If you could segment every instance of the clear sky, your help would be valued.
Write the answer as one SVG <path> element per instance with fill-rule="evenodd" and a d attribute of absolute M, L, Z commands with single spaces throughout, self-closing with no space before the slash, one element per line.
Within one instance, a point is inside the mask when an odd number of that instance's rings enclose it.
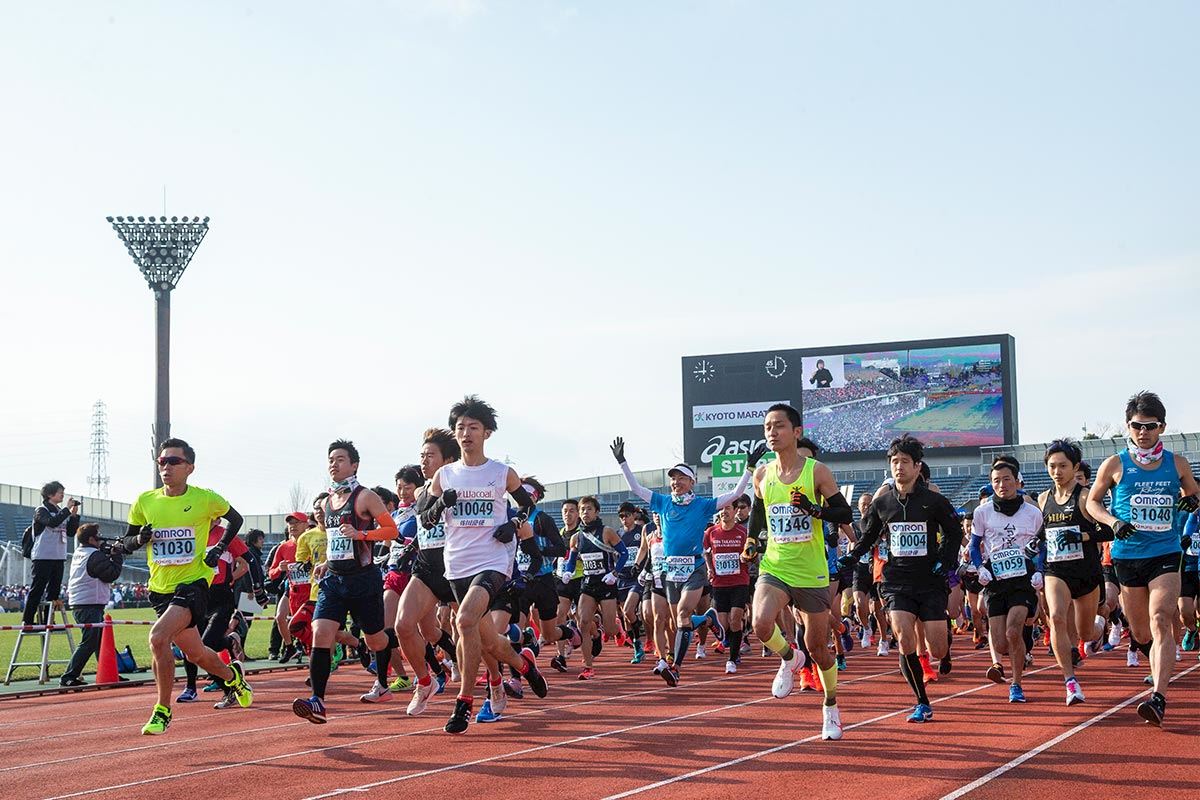
<path fill-rule="evenodd" d="M 415 458 L 421 432 L 467 391 L 482 394 L 501 414 L 490 452 L 550 481 L 615 471 L 606 442 L 622 433 L 634 468 L 663 467 L 681 455 L 680 355 L 995 333 L 1016 336 L 1021 439 L 1034 442 L 1121 417 L 1125 397 L 1146 386 L 1164 395 L 1172 429 L 1200 430 L 1193 305 L 1200 285 L 1197 3 L 801 3 L 310 2 L 269 3 L 8 3 L 0 30 L 0 315 L 5 335 L 0 433 L 0 481 L 34 486 L 53 478 L 85 491 L 92 402 L 109 404 L 111 497 L 128 500 L 149 486 L 154 364 L 152 297 L 104 216 L 160 213 L 181 214 L 211 216 L 211 231 L 173 297 L 173 431 L 199 450 L 196 483 L 218 489 L 245 512 L 282 510 L 291 484 L 321 487 L 326 443 L 342 435 L 360 444 L 363 480 L 378 483 Z"/>

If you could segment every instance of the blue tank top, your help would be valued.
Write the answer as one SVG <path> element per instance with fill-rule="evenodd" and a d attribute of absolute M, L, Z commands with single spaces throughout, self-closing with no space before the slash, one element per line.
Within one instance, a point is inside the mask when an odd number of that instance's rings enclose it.
<path fill-rule="evenodd" d="M 1156 469 L 1147 470 L 1138 465 L 1125 450 L 1119 454 L 1122 468 L 1122 478 L 1113 491 L 1113 504 L 1111 513 L 1118 518 L 1130 522 L 1137 532 L 1127 540 L 1113 540 L 1110 553 L 1114 559 L 1145 559 L 1180 552 L 1182 517 L 1175 509 L 1181 485 L 1173 453 L 1164 450 L 1160 464 Z"/>

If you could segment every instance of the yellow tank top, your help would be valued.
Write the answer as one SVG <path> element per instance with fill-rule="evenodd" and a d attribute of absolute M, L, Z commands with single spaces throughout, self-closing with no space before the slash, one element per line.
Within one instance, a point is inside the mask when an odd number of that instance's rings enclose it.
<path fill-rule="evenodd" d="M 790 586 L 800 588 L 820 588 L 829 586 L 828 566 L 822 521 L 801 512 L 791 504 L 791 493 L 797 488 L 815 505 L 821 504 L 814 487 L 815 459 L 807 458 L 795 482 L 783 483 L 779 477 L 779 461 L 768 463 L 761 489 L 766 510 L 768 546 L 760 567 L 761 573 L 768 573 Z"/>

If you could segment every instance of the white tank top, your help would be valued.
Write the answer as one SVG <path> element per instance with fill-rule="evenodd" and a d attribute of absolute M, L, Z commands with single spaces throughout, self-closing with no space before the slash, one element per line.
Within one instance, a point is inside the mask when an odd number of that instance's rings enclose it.
<path fill-rule="evenodd" d="M 472 577 L 490 569 L 510 577 L 516 549 L 516 540 L 506 545 L 493 539 L 494 530 L 508 520 L 508 508 L 505 498 L 509 466 L 489 459 L 484 464 L 472 467 L 460 461 L 445 465 L 439 470 L 441 490 L 454 489 L 457 494 L 456 504 L 446 515 L 446 530 L 444 556 L 447 579 Z"/>

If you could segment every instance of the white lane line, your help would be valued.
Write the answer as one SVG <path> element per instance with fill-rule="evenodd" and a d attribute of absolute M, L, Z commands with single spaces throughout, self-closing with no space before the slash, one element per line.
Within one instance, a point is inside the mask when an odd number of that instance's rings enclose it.
<path fill-rule="evenodd" d="M 958 789 L 943 796 L 940 800 L 955 800 L 977 789 L 1090 726 L 1120 711 L 1139 699 L 1145 697 L 1147 693 L 1143 690 L 1121 702 L 1066 731 L 1046 742 L 1026 752 L 970 783 L 963 786 Z M 1173 682 L 1199 668 L 1199 663 L 1169 678 Z"/>

